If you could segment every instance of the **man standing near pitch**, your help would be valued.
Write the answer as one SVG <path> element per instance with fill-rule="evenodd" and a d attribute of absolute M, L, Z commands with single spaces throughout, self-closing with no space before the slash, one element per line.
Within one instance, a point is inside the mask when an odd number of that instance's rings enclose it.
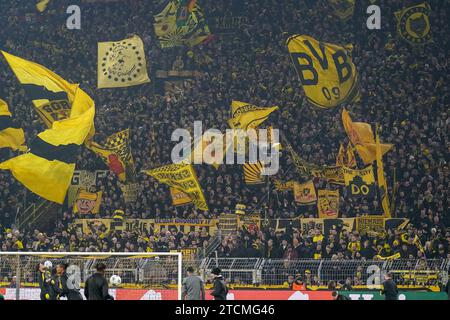
<path fill-rule="evenodd" d="M 108 291 L 109 287 L 108 286 L 108 282 L 104 275 L 106 267 L 105 263 L 97 263 L 96 268 L 97 272 L 92 275 L 86 280 L 85 285 L 84 292 L 87 300 L 114 300 L 114 298 L 110 295 Z"/>
<path fill-rule="evenodd" d="M 220 275 L 221 271 L 219 268 L 213 268 L 211 272 L 211 273 L 213 277 L 213 290 L 211 293 L 215 300 L 226 300 L 227 298 L 228 289 L 221 274 Z"/>
<path fill-rule="evenodd" d="M 385 295 L 385 300 L 398 300 L 398 291 L 397 287 L 395 283 L 392 279 L 392 273 L 388 272 L 385 276 L 385 280 L 382 285 L 383 285 L 383 289 L 381 293 Z"/>
<path fill-rule="evenodd" d="M 191 267 L 187 267 L 187 277 L 183 280 L 182 287 L 182 300 L 205 300 L 205 293 L 204 284 L 201 278 L 194 274 L 194 269 Z"/>

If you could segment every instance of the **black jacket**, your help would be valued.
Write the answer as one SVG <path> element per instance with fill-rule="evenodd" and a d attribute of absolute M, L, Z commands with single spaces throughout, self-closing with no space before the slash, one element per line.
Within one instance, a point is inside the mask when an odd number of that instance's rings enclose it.
<path fill-rule="evenodd" d="M 445 291 L 448 295 L 448 300 L 450 300 L 450 278 L 447 282 L 445 289 Z"/>
<path fill-rule="evenodd" d="M 102 273 L 95 273 L 86 280 L 85 284 L 84 293 L 87 300 L 113 300 L 113 297 L 109 295 L 108 290 L 108 282 Z"/>
<path fill-rule="evenodd" d="M 52 276 L 50 271 L 46 271 L 42 272 L 39 271 L 39 279 L 38 279 L 40 290 L 41 290 L 40 295 L 40 299 L 43 300 L 56 300 L 57 298 L 57 294 L 55 291 L 55 284 L 56 284 L 55 280 Z"/>
<path fill-rule="evenodd" d="M 67 285 L 67 283 L 68 277 L 66 273 L 62 274 L 62 275 L 57 277 L 56 282 L 55 290 L 59 298 L 60 297 L 65 297 L 69 300 L 83 300 L 83 298 L 79 291 L 79 289 L 69 289 Z"/>
<path fill-rule="evenodd" d="M 382 294 L 386 295 L 385 296 L 385 300 L 398 300 L 398 291 L 397 287 L 395 283 L 392 279 L 389 279 L 383 282 L 383 287 Z"/>
<path fill-rule="evenodd" d="M 213 290 L 211 293 L 215 300 L 226 300 L 226 297 L 228 292 L 228 288 L 227 288 L 222 276 L 217 276 L 219 277 L 215 277 L 213 281 Z"/>

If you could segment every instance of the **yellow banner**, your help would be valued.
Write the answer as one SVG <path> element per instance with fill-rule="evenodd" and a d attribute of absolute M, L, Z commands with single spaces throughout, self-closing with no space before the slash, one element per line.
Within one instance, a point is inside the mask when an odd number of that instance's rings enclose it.
<path fill-rule="evenodd" d="M 334 44 L 321 42 L 307 35 L 293 35 L 287 41 L 287 46 L 290 53 L 293 64 L 299 76 L 306 96 L 309 102 L 318 107 L 328 109 L 333 108 L 343 103 L 349 103 L 359 98 L 358 74 L 351 57 L 352 45 L 343 46 Z"/>
<path fill-rule="evenodd" d="M 189 164 L 173 164 L 150 170 L 145 170 L 144 172 L 158 180 L 159 182 L 164 183 L 185 193 L 190 197 L 195 206 L 199 209 L 207 211 L 208 207 L 200 185 L 195 172 L 193 166 Z"/>
<path fill-rule="evenodd" d="M 356 229 L 360 235 L 365 235 L 369 233 L 376 234 L 381 234 L 386 231 L 385 230 L 385 218 L 381 216 L 363 216 L 365 217 L 360 217 L 356 218 Z"/>
<path fill-rule="evenodd" d="M 296 202 L 302 205 L 307 205 L 315 203 L 317 200 L 317 196 L 315 188 L 313 181 L 309 181 L 309 182 L 302 184 L 295 182 L 294 185 L 294 196 L 295 202 Z"/>
<path fill-rule="evenodd" d="M 319 218 L 332 219 L 338 218 L 339 210 L 339 190 L 318 190 L 318 201 L 317 205 Z"/>
<path fill-rule="evenodd" d="M 133 37 L 115 42 L 102 42 L 98 43 L 98 88 L 105 88 L 128 87 L 150 82 L 147 71 L 146 57 L 143 42 L 138 36 L 134 35 Z"/>
<path fill-rule="evenodd" d="M 170 191 L 172 199 L 172 202 L 173 206 L 179 206 L 188 204 L 192 203 L 192 202 L 189 196 L 185 193 L 175 188 L 171 187 L 170 186 Z"/>
<path fill-rule="evenodd" d="M 14 151 L 19 150 L 26 151 L 25 138 L 23 129 L 14 124 L 12 120 L 12 115 L 9 109 L 7 104 L 4 100 L 0 99 L 0 148 L 10 148 Z"/>
<path fill-rule="evenodd" d="M 101 204 L 102 198 L 102 191 L 94 192 L 90 192 L 83 188 L 80 188 L 77 193 L 75 200 L 73 204 L 73 213 L 77 213 L 81 215 L 88 214 L 95 214 L 99 213 L 99 209 Z"/>
<path fill-rule="evenodd" d="M 397 29 L 400 37 L 412 44 L 424 44 L 432 40 L 430 19 L 431 7 L 426 1 L 424 3 L 405 8 L 395 13 L 397 20 Z"/>
<path fill-rule="evenodd" d="M 246 130 L 250 128 L 256 128 L 264 122 L 270 115 L 274 111 L 278 110 L 278 107 L 276 106 L 265 108 L 260 107 L 244 102 L 236 101 L 232 101 L 231 110 L 231 119 L 228 121 L 231 128 L 236 129 L 241 129 Z"/>

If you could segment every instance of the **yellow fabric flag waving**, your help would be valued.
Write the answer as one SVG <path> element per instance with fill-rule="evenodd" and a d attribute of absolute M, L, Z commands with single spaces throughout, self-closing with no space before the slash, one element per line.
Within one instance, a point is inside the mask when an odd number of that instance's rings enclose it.
<path fill-rule="evenodd" d="M 10 148 L 15 151 L 19 149 L 23 151 L 27 149 L 24 145 L 25 141 L 24 131 L 12 122 L 12 115 L 9 109 L 7 104 L 4 100 L 0 99 L 0 148 Z"/>
<path fill-rule="evenodd" d="M 345 183 L 348 188 L 350 196 L 355 197 L 375 197 L 375 179 L 373 169 L 371 165 L 361 170 L 357 170 L 344 167 L 343 168 Z"/>
<path fill-rule="evenodd" d="M 98 43 L 98 88 L 108 88 L 125 87 L 137 85 L 150 82 L 147 71 L 147 67 L 143 41 L 136 35 L 130 38 L 115 42 L 102 42 Z"/>
<path fill-rule="evenodd" d="M 51 0 L 41 0 L 37 2 L 36 7 L 37 10 L 42 13 L 43 12 L 45 11 L 50 1 Z"/>
<path fill-rule="evenodd" d="M 208 207 L 202 190 L 197 178 L 195 171 L 192 165 L 180 163 L 182 164 L 172 164 L 150 170 L 144 170 L 145 173 L 157 179 L 160 183 L 164 183 L 181 191 L 188 195 L 196 207 L 201 210 L 207 211 Z"/>
<path fill-rule="evenodd" d="M 287 46 L 291 56 L 291 59 L 298 74 L 308 101 L 318 107 L 328 109 L 333 108 L 345 102 L 351 102 L 359 98 L 358 74 L 355 66 L 351 58 L 352 45 L 343 46 L 321 42 L 309 36 L 303 35 L 293 35 L 287 41 Z"/>
<path fill-rule="evenodd" d="M 10 170 L 16 179 L 31 191 L 48 200 L 61 204 L 63 203 L 74 172 L 77 152 L 87 137 L 93 125 L 95 113 L 94 103 L 90 97 L 81 89 L 77 89 L 75 95 L 70 118 L 58 121 L 53 121 L 52 128 L 39 133 L 37 137 L 31 142 L 29 152 L 10 159 L 0 164 L 0 169 Z"/>
<path fill-rule="evenodd" d="M 308 205 L 316 202 L 317 200 L 317 196 L 315 188 L 313 181 L 309 181 L 309 182 L 302 184 L 295 182 L 293 187 L 294 193 L 294 198 L 295 202 L 300 204 L 301 205 Z"/>
<path fill-rule="evenodd" d="M 256 128 L 264 122 L 269 117 L 271 113 L 279 108 L 276 106 L 265 108 L 260 107 L 244 102 L 236 101 L 232 101 L 231 108 L 231 118 L 229 122 L 230 127 L 234 129 L 241 129 L 246 130 L 250 128 Z"/>
<path fill-rule="evenodd" d="M 397 25 L 398 32 L 401 37 L 412 44 L 423 44 L 428 42 L 432 40 L 430 20 L 431 7 L 426 1 L 424 3 L 405 8 L 395 13 L 398 22 Z"/>
<path fill-rule="evenodd" d="M 53 122 L 69 118 L 70 114 L 71 108 L 78 85 L 70 83 L 46 68 L 40 65 L 12 55 L 2 51 L 3 55 L 21 84 L 26 94 L 32 101 L 36 111 L 47 127 L 51 128 Z"/>
<path fill-rule="evenodd" d="M 342 119 L 344 128 L 351 142 L 355 147 L 358 153 L 363 161 L 366 165 L 370 164 L 376 160 L 376 146 L 372 129 L 370 124 L 361 122 L 353 122 L 347 110 L 344 109 L 342 112 Z M 383 155 L 389 151 L 393 147 L 392 144 L 380 144 L 382 155 Z"/>

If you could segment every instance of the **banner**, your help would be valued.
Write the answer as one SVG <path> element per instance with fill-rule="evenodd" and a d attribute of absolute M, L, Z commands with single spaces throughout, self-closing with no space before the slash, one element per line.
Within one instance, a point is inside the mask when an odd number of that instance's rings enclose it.
<path fill-rule="evenodd" d="M 76 85 L 69 84 L 43 67 L 33 63 L 8 54 L 2 51 L 9 64 L 22 83 L 35 81 L 34 75 L 39 76 L 42 85 L 50 83 L 55 90 L 62 90 L 56 83 L 64 83 L 71 92 L 65 92 L 66 96 L 73 93 L 73 99 L 70 118 L 53 122 L 51 128 L 39 133 L 29 145 L 29 152 L 10 159 L 0 164 L 0 169 L 10 170 L 14 177 L 28 189 L 45 199 L 58 203 L 63 204 L 75 167 L 76 158 L 80 147 L 93 131 L 94 125 L 95 108 L 93 100 L 82 90 Z"/>
<path fill-rule="evenodd" d="M 88 191 L 91 192 L 95 191 L 100 180 L 107 176 L 107 170 L 86 171 L 88 170 L 75 170 L 72 177 L 68 191 L 68 204 L 74 203 L 77 193 L 80 188 L 83 188 Z"/>
<path fill-rule="evenodd" d="M 132 203 L 137 201 L 137 198 L 140 191 L 140 187 L 139 183 L 132 183 L 124 184 L 120 182 L 119 181 L 119 186 L 122 192 L 122 194 L 124 198 L 124 202 L 127 203 Z"/>
<path fill-rule="evenodd" d="M 270 115 L 274 111 L 278 110 L 278 107 L 276 106 L 265 108 L 259 107 L 245 102 L 235 101 L 233 99 L 231 106 L 231 118 L 228 122 L 231 128 L 235 129 L 241 129 L 246 130 L 250 128 L 256 128 L 264 122 Z"/>
<path fill-rule="evenodd" d="M 18 150 L 25 151 L 28 147 L 24 146 L 25 142 L 25 138 L 23 129 L 16 125 L 12 120 L 12 115 L 9 109 L 7 104 L 4 100 L 0 99 L 0 148 L 10 148 L 14 151 Z"/>
<path fill-rule="evenodd" d="M 353 47 L 352 45 L 343 46 L 321 42 L 307 35 L 293 35 L 287 41 L 287 46 L 291 55 L 291 59 L 298 74 L 308 101 L 317 107 L 327 109 L 333 108 L 343 103 L 349 103 L 355 101 L 359 96 L 358 76 L 356 68 L 352 61 L 351 54 Z"/>
<path fill-rule="evenodd" d="M 356 229 L 360 235 L 373 234 L 381 234 L 385 233 L 385 221 L 384 217 L 378 216 L 363 216 L 365 217 L 360 217 L 356 218 Z"/>
<path fill-rule="evenodd" d="M 315 203 L 317 200 L 317 196 L 315 188 L 313 181 L 309 181 L 309 182 L 302 184 L 296 182 L 293 187 L 294 193 L 294 200 L 301 205 L 309 205 Z"/>
<path fill-rule="evenodd" d="M 262 229 L 261 228 L 261 219 L 258 213 L 254 215 L 250 215 L 240 216 L 238 220 L 238 227 L 243 229 L 247 231 L 254 230 L 257 232 Z"/>
<path fill-rule="evenodd" d="M 145 170 L 144 172 L 158 180 L 160 183 L 164 183 L 172 187 L 174 187 L 184 192 L 189 196 L 196 207 L 201 210 L 208 211 L 208 207 L 202 190 L 197 178 L 196 174 L 192 165 L 188 164 L 171 164 L 151 170 Z"/>
<path fill-rule="evenodd" d="M 185 193 L 175 188 L 171 187 L 170 186 L 170 191 L 172 199 L 172 205 L 175 206 L 180 206 L 192 203 L 192 202 L 188 195 Z"/>
<path fill-rule="evenodd" d="M 343 108 L 342 115 L 342 120 L 344 128 L 351 142 L 355 147 L 364 164 L 368 165 L 376 160 L 376 146 L 373 132 L 370 124 L 361 122 L 353 122 L 347 110 Z M 381 150 L 383 155 L 389 151 L 393 146 L 392 144 L 381 144 Z"/>
<path fill-rule="evenodd" d="M 162 230 L 169 231 L 174 228 L 178 232 L 188 233 L 191 232 L 201 232 L 204 228 L 211 236 L 217 231 L 218 225 L 218 219 L 153 219 L 152 222 L 154 231 L 162 232 Z"/>
<path fill-rule="evenodd" d="M 348 194 L 352 197 L 358 198 L 362 197 L 366 197 L 371 198 L 375 197 L 375 189 L 376 191 L 375 179 L 372 165 L 371 165 L 361 170 L 351 169 L 346 167 L 342 167 L 343 173 L 344 173 L 345 185 L 347 186 Z"/>
<path fill-rule="evenodd" d="M 318 203 L 317 205 L 319 218 L 338 218 L 339 210 L 339 190 L 318 190 Z"/>
<path fill-rule="evenodd" d="M 355 6 L 355 4 L 356 0 L 329 0 L 330 4 L 332 7 L 336 16 L 345 21 L 353 17 Z"/>
<path fill-rule="evenodd" d="M 73 204 L 73 213 L 77 213 L 81 215 L 88 214 L 98 214 L 100 206 L 102 199 L 102 191 L 94 192 L 89 192 L 83 188 L 79 188 L 75 200 Z"/>
<path fill-rule="evenodd" d="M 247 185 L 253 185 L 264 184 L 264 177 L 262 174 L 264 167 L 261 161 L 256 162 L 258 163 L 253 164 L 249 163 L 245 163 L 242 165 L 243 169 L 244 176 L 244 180 Z"/>
<path fill-rule="evenodd" d="M 161 48 L 167 48 L 186 45 L 191 47 L 200 44 L 211 36 L 209 27 L 206 23 L 205 16 L 203 11 L 195 0 L 169 0 L 167 4 L 161 12 L 154 16 L 154 28 L 155 34 L 160 44 Z"/>
<path fill-rule="evenodd" d="M 136 34 L 133 37 L 119 41 L 113 42 L 98 42 L 98 88 L 107 88 L 128 87 L 150 82 L 147 71 L 147 65 L 143 42 Z"/>
<path fill-rule="evenodd" d="M 395 13 L 397 20 L 397 29 L 400 37 L 412 44 L 424 44 L 432 40 L 430 19 L 431 7 L 426 1 L 424 3 L 405 8 Z"/>
<path fill-rule="evenodd" d="M 296 182 L 292 180 L 287 182 L 284 182 L 280 180 L 274 180 L 275 189 L 278 191 L 289 191 L 294 189 L 294 185 Z"/>
<path fill-rule="evenodd" d="M 311 170 L 311 172 L 312 176 L 318 178 L 323 179 L 327 181 L 332 184 L 343 185 L 345 184 L 342 168 L 343 167 L 334 167 L 330 166 L 326 167 L 322 167 L 317 167 Z"/>

